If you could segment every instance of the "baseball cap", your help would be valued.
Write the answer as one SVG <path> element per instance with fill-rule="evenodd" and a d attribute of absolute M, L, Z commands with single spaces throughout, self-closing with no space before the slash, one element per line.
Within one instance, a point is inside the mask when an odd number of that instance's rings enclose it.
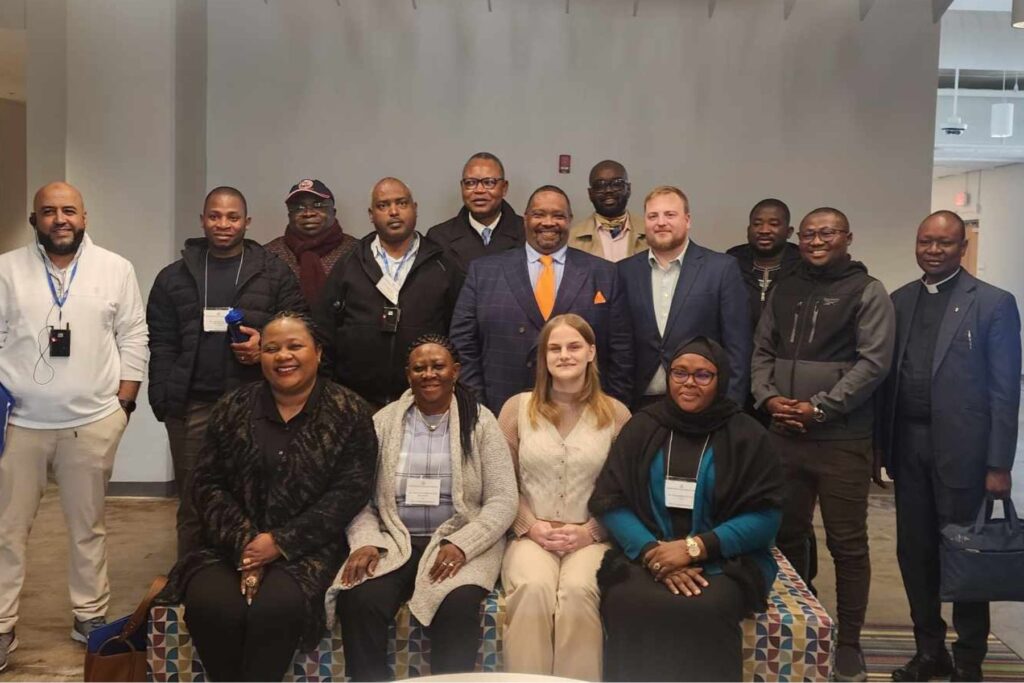
<path fill-rule="evenodd" d="M 303 179 L 291 187 L 289 193 L 285 199 L 286 203 L 294 196 L 301 193 L 309 193 L 324 199 L 334 200 L 334 196 L 330 189 L 321 181 L 317 179 Z"/>

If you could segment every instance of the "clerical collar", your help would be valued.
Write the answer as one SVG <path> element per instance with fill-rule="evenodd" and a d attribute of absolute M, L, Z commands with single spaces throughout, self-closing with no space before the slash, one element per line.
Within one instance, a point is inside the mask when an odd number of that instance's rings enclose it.
<path fill-rule="evenodd" d="M 941 281 L 933 284 L 926 283 L 923 275 L 922 278 L 922 283 L 929 294 L 937 294 L 952 286 L 952 281 L 961 273 L 961 268 L 958 267 L 956 271 Z"/>

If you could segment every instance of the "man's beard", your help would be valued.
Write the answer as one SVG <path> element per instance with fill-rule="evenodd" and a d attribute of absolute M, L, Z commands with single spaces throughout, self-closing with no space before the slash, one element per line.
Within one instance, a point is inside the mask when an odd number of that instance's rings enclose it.
<path fill-rule="evenodd" d="M 53 242 L 49 235 L 46 235 L 37 230 L 37 240 L 43 247 L 47 253 L 58 255 L 64 255 L 73 254 L 77 252 L 84 238 L 85 229 L 81 229 L 73 230 L 73 237 L 72 242 L 59 245 Z"/>

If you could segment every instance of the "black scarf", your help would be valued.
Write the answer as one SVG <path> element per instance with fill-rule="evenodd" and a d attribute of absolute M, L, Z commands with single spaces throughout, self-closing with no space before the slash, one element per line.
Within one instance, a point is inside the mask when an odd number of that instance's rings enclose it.
<path fill-rule="evenodd" d="M 656 538 L 662 535 L 650 505 L 650 468 L 655 455 L 663 447 L 672 431 L 695 435 L 709 434 L 714 453 L 715 473 L 714 508 L 710 517 L 712 524 L 716 525 L 743 513 L 781 507 L 783 484 L 778 458 L 763 427 L 726 397 L 729 369 L 724 350 L 712 340 L 700 337 L 681 345 L 673 359 L 685 353 L 698 353 L 715 363 L 718 373 L 718 392 L 713 402 L 702 413 L 687 413 L 679 408 L 670 397 L 635 414 L 623 428 L 613 444 L 588 504 L 589 511 L 596 517 L 614 509 L 629 508 Z M 751 557 L 743 556 L 721 561 L 724 574 L 737 580 L 744 589 L 746 603 L 751 611 L 763 610 L 768 589 L 760 570 Z M 614 583 L 623 576 L 614 566 L 626 560 L 624 554 L 611 552 L 606 555 L 599 577 L 600 584 Z"/>

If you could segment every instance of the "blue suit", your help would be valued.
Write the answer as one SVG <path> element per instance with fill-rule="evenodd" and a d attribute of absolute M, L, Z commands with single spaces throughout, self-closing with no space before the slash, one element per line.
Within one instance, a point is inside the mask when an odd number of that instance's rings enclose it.
<path fill-rule="evenodd" d="M 659 332 L 654 309 L 649 251 L 640 252 L 616 264 L 628 297 L 634 338 L 635 362 L 631 407 L 636 408 L 660 365 L 667 367 L 676 348 L 694 336 L 703 335 L 715 340 L 724 347 L 728 355 L 731 373 L 727 395 L 742 407 L 747 400 L 752 349 L 748 294 L 736 259 L 700 246 L 691 240 L 684 256 L 678 282 L 673 296 L 664 336 Z"/>
<path fill-rule="evenodd" d="M 473 260 L 453 313 L 450 336 L 459 353 L 461 364 L 460 380 L 475 390 L 489 409 L 497 415 L 507 398 L 533 387 L 536 373 L 537 338 L 545 322 L 538 308 L 528 272 L 526 249 L 520 248 Z M 552 314 L 575 313 L 584 318 L 594 329 L 597 343 L 597 356 L 603 389 L 623 402 L 628 402 L 632 388 L 633 366 L 632 338 L 625 295 L 614 264 L 569 247 Z"/>

